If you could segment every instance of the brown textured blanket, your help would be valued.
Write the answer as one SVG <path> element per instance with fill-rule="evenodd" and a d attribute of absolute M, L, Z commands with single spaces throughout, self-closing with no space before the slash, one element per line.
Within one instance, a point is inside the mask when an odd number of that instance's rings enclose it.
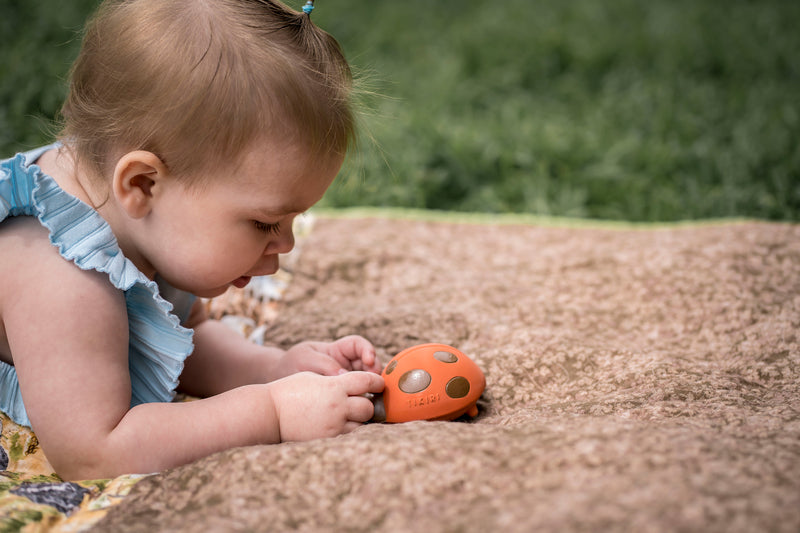
<path fill-rule="evenodd" d="M 308 237 L 281 310 L 266 337 L 280 344 L 359 333 L 374 342 L 384 360 L 411 344 L 447 342 L 471 356 L 483 368 L 488 382 L 479 417 L 471 422 L 415 422 L 398 425 L 369 425 L 335 439 L 232 450 L 140 481 L 123 503 L 113 508 L 97 528 L 104 531 L 447 531 L 566 531 L 599 530 L 662 531 L 800 531 L 800 226 L 748 222 L 659 228 L 547 227 L 485 223 L 469 224 L 400 219 L 358 219 L 322 218 Z"/>

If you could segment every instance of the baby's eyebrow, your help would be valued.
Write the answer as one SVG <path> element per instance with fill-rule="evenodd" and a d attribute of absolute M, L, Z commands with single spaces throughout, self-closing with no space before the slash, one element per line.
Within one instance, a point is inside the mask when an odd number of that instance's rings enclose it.
<path fill-rule="evenodd" d="M 268 218 L 282 218 L 291 215 L 295 215 L 303 213 L 308 209 L 304 207 L 284 206 L 280 207 L 274 208 L 260 208 L 256 209 L 256 213 Z"/>

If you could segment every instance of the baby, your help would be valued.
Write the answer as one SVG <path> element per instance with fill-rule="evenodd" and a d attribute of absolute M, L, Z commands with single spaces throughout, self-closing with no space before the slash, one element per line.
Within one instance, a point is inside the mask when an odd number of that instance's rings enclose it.
<path fill-rule="evenodd" d="M 72 69 L 60 141 L 1 162 L 0 182 L 0 410 L 34 430 L 53 468 L 65 479 L 107 478 L 126 473 L 146 473 L 180 465 L 229 447 L 334 436 L 355 429 L 373 416 L 373 405 L 364 394 L 380 392 L 384 385 L 373 345 L 359 335 L 330 342 L 303 342 L 286 351 L 253 345 L 216 321 L 207 319 L 198 297 L 210 298 L 278 270 L 278 255 L 293 249 L 292 220 L 320 200 L 338 172 L 354 136 L 350 70 L 335 39 L 312 24 L 309 15 L 270 0 L 111 0 L 104 2 L 87 26 L 81 51 Z M 176 389 L 204 398 L 193 402 L 170 402 Z"/>

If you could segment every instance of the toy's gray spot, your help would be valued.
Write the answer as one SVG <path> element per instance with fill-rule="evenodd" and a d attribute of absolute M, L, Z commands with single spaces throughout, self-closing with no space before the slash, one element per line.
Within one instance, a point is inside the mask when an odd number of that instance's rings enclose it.
<path fill-rule="evenodd" d="M 397 360 L 393 360 L 385 369 L 386 375 L 390 374 L 393 372 L 397 365 Z"/>
<path fill-rule="evenodd" d="M 454 363 L 458 361 L 458 357 L 454 354 L 450 352 L 446 351 L 438 351 L 434 353 L 434 358 L 442 362 L 449 363 Z"/>
<path fill-rule="evenodd" d="M 402 375 L 398 383 L 400 389 L 404 392 L 411 394 L 423 391 L 429 386 L 432 380 L 431 376 L 427 371 L 420 369 L 413 369 Z"/>

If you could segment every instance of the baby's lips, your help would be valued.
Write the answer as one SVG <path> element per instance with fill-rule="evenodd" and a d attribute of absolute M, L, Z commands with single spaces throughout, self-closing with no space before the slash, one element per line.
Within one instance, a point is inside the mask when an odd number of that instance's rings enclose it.
<path fill-rule="evenodd" d="M 232 285 L 236 287 L 237 288 L 241 289 L 247 286 L 251 279 L 251 277 L 247 276 L 243 276 L 239 278 L 238 278 L 232 282 Z"/>

